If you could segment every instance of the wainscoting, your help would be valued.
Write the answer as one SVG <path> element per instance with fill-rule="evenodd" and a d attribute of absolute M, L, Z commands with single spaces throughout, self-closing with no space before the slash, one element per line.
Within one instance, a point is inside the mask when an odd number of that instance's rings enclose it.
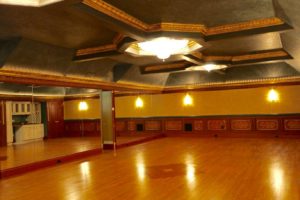
<path fill-rule="evenodd" d="M 100 136 L 101 132 L 101 124 L 100 119 L 85 119 L 83 120 L 65 120 L 65 137 L 80 137 L 84 136 L 88 137 L 95 136 Z"/>
<path fill-rule="evenodd" d="M 116 120 L 116 131 L 117 135 L 128 135 L 152 133 L 162 133 L 168 136 L 211 136 L 218 137 L 216 136 L 225 137 L 300 137 L 300 114 L 298 115 L 282 115 L 244 116 L 234 116 L 194 117 L 163 117 L 141 118 L 120 118 Z"/>

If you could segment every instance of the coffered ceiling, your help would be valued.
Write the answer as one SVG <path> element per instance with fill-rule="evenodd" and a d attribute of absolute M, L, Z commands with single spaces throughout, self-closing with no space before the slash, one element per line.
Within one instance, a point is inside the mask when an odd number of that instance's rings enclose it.
<path fill-rule="evenodd" d="M 226 1 L 216 0 L 207 1 L 191 0 L 184 1 L 180 0 L 143 1 L 135 0 L 120 1 L 116 0 L 65 0 L 39 7 L 0 5 L 0 80 L 8 82 L 78 86 L 107 89 L 160 91 L 175 88 L 195 88 L 233 85 L 231 84 L 245 85 L 261 83 L 276 83 L 293 82 L 298 83 L 300 79 L 300 18 L 298 14 L 300 4 L 299 0 L 230 0 Z M 135 56 L 124 51 L 131 43 L 145 41 L 161 36 L 166 37 L 192 39 L 204 47 L 184 55 L 175 55 L 163 61 L 153 56 Z M 226 69 L 208 72 L 204 71 L 187 71 L 187 67 L 211 63 L 227 65 Z"/>

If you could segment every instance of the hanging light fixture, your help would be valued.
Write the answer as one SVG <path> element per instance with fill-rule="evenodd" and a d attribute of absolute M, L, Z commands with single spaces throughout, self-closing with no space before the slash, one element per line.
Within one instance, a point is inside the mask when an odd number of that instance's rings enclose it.
<path fill-rule="evenodd" d="M 142 108 L 144 104 L 142 99 L 138 96 L 135 102 L 135 107 L 138 108 Z"/>
<path fill-rule="evenodd" d="M 191 96 L 188 94 L 186 94 L 183 100 L 184 107 L 185 106 L 191 106 L 193 104 L 193 100 Z"/>
<path fill-rule="evenodd" d="M 78 107 L 79 111 L 84 111 L 88 110 L 88 105 L 86 101 L 80 101 Z"/>
<path fill-rule="evenodd" d="M 186 54 L 192 51 L 194 51 L 202 47 L 203 46 L 194 41 L 185 39 L 177 39 L 165 37 L 160 37 L 147 41 L 132 43 L 125 51 L 128 53 L 140 56 L 149 56 L 153 55 L 158 57 L 160 59 L 164 60 L 168 58 L 172 55 L 181 54 Z"/>
<path fill-rule="evenodd" d="M 0 4 L 12 5 L 27 6 L 35 7 L 39 7 L 51 4 L 62 1 L 63 0 L 0 0 Z"/>
<path fill-rule="evenodd" d="M 270 90 L 269 91 L 267 95 L 267 100 L 270 102 L 278 102 L 279 100 L 279 94 L 276 90 L 272 89 Z"/>

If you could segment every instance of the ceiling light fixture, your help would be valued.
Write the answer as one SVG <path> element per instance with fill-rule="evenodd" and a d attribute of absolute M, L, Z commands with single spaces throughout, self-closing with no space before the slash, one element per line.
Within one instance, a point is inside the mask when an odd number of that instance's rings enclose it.
<path fill-rule="evenodd" d="M 168 58 L 172 55 L 181 54 L 186 54 L 190 52 L 198 49 L 202 47 L 201 45 L 194 41 L 189 40 L 185 39 L 177 39 L 165 37 L 160 37 L 152 40 L 135 43 L 131 44 L 125 51 L 132 54 L 140 56 L 156 56 L 160 59 L 164 60 Z"/>
<path fill-rule="evenodd" d="M 138 45 L 143 51 L 148 52 L 155 55 L 159 58 L 162 59 L 166 59 L 170 57 L 170 55 L 179 53 L 182 50 L 187 46 L 188 42 L 188 40 L 183 39 L 181 40 L 168 38 L 164 37 L 160 37 L 149 41 L 138 43 Z"/>
<path fill-rule="evenodd" d="M 35 7 L 39 7 L 54 3 L 62 1 L 63 0 L 0 0 L 0 4 L 12 5 L 27 6 Z"/>
<path fill-rule="evenodd" d="M 210 64 L 209 64 L 204 64 L 206 65 L 197 66 L 193 66 L 186 69 L 188 71 L 206 71 L 211 72 L 209 71 L 224 69 L 228 67 L 227 65 Z"/>

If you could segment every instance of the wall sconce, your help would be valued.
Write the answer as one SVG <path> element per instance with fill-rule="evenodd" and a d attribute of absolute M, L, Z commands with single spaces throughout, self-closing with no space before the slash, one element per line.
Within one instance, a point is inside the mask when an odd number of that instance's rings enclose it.
<path fill-rule="evenodd" d="M 267 95 L 267 100 L 270 102 L 278 102 L 279 100 L 279 94 L 276 90 L 272 89 L 270 90 L 269 91 Z"/>
<path fill-rule="evenodd" d="M 78 107 L 79 111 L 84 111 L 88 110 L 88 105 L 86 101 L 80 101 Z"/>
<path fill-rule="evenodd" d="M 138 108 L 142 108 L 144 104 L 142 99 L 139 97 L 138 96 L 135 102 L 135 107 Z"/>
<path fill-rule="evenodd" d="M 191 106 L 193 104 L 193 100 L 191 96 L 188 94 L 186 94 L 183 100 L 183 105 L 186 106 Z"/>

